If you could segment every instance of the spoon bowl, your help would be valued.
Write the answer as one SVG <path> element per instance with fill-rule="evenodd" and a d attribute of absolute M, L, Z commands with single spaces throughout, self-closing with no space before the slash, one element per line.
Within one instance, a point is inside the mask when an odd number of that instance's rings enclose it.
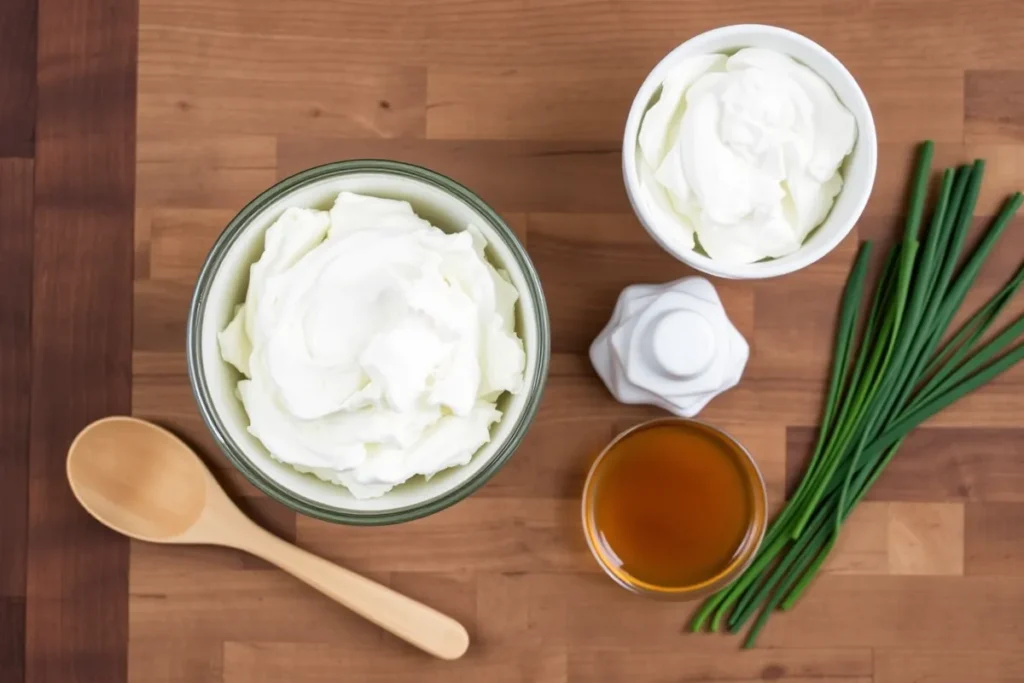
<path fill-rule="evenodd" d="M 199 522 L 205 507 L 207 490 L 211 476 L 194 452 L 170 432 L 143 421 L 125 417 L 112 417 L 92 423 L 79 434 L 70 447 L 66 472 L 74 495 L 89 513 L 110 528 L 130 537 L 151 542 L 175 542 Z"/>
<path fill-rule="evenodd" d="M 223 545 L 249 552 L 280 567 L 348 608 L 425 651 L 444 659 L 457 659 L 468 649 L 469 637 L 464 627 L 453 619 L 433 609 L 283 541 L 250 521 L 233 503 L 195 453 L 187 445 L 167 430 L 145 421 L 128 417 L 109 417 L 90 424 L 72 441 L 67 460 L 67 476 L 75 497 L 90 514 L 109 528 L 135 539 L 163 543 Z"/>

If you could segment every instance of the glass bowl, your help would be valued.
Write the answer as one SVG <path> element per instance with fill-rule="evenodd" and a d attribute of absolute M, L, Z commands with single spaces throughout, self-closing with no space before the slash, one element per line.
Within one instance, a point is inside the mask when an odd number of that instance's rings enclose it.
<path fill-rule="evenodd" d="M 646 421 L 621 432 L 604 448 L 594 461 L 586 478 L 582 500 L 583 527 L 589 548 L 600 566 L 617 584 L 631 591 L 656 598 L 679 600 L 700 598 L 722 589 L 739 576 L 751 563 L 764 536 L 767 524 L 767 494 L 763 478 L 752 456 L 740 443 L 723 431 L 697 420 L 670 417 Z M 742 473 L 750 505 L 749 523 L 745 535 L 725 567 L 713 575 L 693 584 L 681 586 L 665 586 L 652 584 L 632 575 L 625 569 L 603 537 L 596 520 L 596 511 L 602 476 L 613 448 L 622 441 L 642 430 L 663 425 L 681 426 L 696 433 L 723 443 Z"/>
<path fill-rule="evenodd" d="M 537 412 L 546 379 L 550 353 L 550 329 L 546 304 L 538 275 L 519 240 L 498 214 L 468 189 L 441 174 L 414 165 L 386 160 L 351 160 L 327 164 L 298 173 L 268 188 L 240 211 L 215 242 L 199 274 L 187 321 L 187 361 L 190 383 L 203 420 L 232 464 L 258 489 L 293 510 L 325 521 L 358 525 L 378 525 L 405 522 L 435 513 L 470 495 L 495 474 L 518 447 Z M 301 472 L 272 458 L 262 443 L 248 432 L 249 419 L 235 391 L 241 375 L 220 356 L 217 335 L 228 323 L 236 306 L 244 301 L 250 265 L 261 256 L 265 231 L 288 206 L 328 208 L 342 190 L 409 201 L 417 214 L 444 230 L 454 232 L 474 224 L 486 238 L 488 260 L 506 271 L 519 293 L 516 326 L 526 351 L 525 385 L 519 395 L 503 395 L 498 404 L 504 415 L 492 428 L 491 441 L 479 450 L 467 465 L 445 470 L 429 478 L 417 477 L 377 498 L 358 500 L 343 487 Z"/>

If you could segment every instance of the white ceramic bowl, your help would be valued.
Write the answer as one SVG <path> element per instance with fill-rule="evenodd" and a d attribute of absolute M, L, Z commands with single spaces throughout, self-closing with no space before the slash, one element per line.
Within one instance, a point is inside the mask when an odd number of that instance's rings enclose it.
<path fill-rule="evenodd" d="M 539 278 L 522 245 L 501 218 L 473 193 L 449 178 L 417 166 L 385 160 L 355 160 L 338 162 L 304 171 L 281 181 L 258 196 L 231 221 L 213 247 L 199 275 L 187 325 L 187 357 L 190 381 L 203 419 L 232 464 L 261 491 L 298 512 L 332 522 L 369 525 L 402 522 L 432 514 L 464 498 L 484 484 L 513 454 L 537 412 L 546 377 L 550 351 L 550 331 L 547 310 Z M 235 306 L 244 300 L 251 265 L 262 254 L 265 231 L 288 206 L 329 208 L 341 190 L 409 201 L 417 214 L 444 230 L 458 231 L 473 223 L 488 241 L 487 256 L 497 266 L 507 271 L 520 296 L 516 309 L 516 326 L 526 351 L 525 383 L 521 392 L 513 396 L 506 394 L 497 402 L 504 415 L 492 429 L 492 440 L 478 451 L 467 465 L 445 470 L 428 479 L 419 476 L 377 498 L 358 500 L 344 488 L 297 470 L 273 458 L 261 442 L 248 432 L 249 418 L 235 391 L 241 375 L 221 357 L 217 336 L 231 319 Z"/>
<path fill-rule="evenodd" d="M 797 33 L 777 27 L 751 24 L 721 27 L 698 35 L 682 44 L 662 59 L 643 82 L 631 106 L 625 129 L 622 159 L 626 190 L 635 212 L 648 233 L 668 252 L 683 262 L 704 273 L 732 279 L 753 279 L 773 277 L 796 271 L 817 261 L 839 244 L 852 229 L 863 212 L 874 183 L 877 163 L 877 138 L 873 117 L 863 92 L 853 77 L 840 61 L 818 44 Z M 640 188 L 637 166 L 637 138 L 642 118 L 669 71 L 681 60 L 705 53 L 732 53 L 746 47 L 766 48 L 787 54 L 810 68 L 827 81 L 857 122 L 857 139 L 853 151 L 842 166 L 844 186 L 826 219 L 796 252 L 782 257 L 748 264 L 733 265 L 714 260 L 692 249 L 679 248 L 672 236 L 680 231 L 678 224 L 653 210 L 651 200 Z"/>

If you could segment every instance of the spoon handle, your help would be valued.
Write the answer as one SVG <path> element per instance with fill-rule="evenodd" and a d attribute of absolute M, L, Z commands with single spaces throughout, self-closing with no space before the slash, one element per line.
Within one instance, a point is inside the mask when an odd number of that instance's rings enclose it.
<path fill-rule="evenodd" d="M 413 645 L 439 658 L 453 660 L 463 656 L 469 644 L 469 637 L 465 628 L 456 620 L 434 609 L 295 546 L 255 526 L 255 533 L 245 535 L 245 540 L 237 544 L 243 549 L 275 565 L 323 593 L 337 602 Z"/>

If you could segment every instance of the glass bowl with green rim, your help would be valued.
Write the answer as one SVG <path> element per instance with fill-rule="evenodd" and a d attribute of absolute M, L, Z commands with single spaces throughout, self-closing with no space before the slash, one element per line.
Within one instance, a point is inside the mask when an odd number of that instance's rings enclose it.
<path fill-rule="evenodd" d="M 256 197 L 234 217 L 214 244 L 200 272 L 188 314 L 186 346 L 189 378 L 202 418 L 233 465 L 258 489 L 295 511 L 330 522 L 358 525 L 382 525 L 409 521 L 435 513 L 467 497 L 493 476 L 517 449 L 536 414 L 546 380 L 550 354 L 550 327 L 545 299 L 536 270 L 510 227 L 474 193 L 448 177 L 418 166 L 389 160 L 346 160 L 312 168 L 282 180 Z M 520 294 L 516 307 L 516 326 L 526 351 L 525 383 L 518 395 L 503 394 L 497 405 L 504 415 L 492 428 L 491 439 L 467 465 L 447 469 L 429 478 L 419 476 L 379 497 L 359 501 L 344 488 L 277 461 L 248 430 L 249 420 L 235 389 L 242 376 L 221 358 L 217 336 L 245 298 L 249 268 L 262 254 L 265 231 L 288 206 L 328 209 L 341 190 L 409 201 L 417 214 L 445 231 L 454 232 L 473 224 L 487 240 L 487 258 L 506 273 Z"/>

